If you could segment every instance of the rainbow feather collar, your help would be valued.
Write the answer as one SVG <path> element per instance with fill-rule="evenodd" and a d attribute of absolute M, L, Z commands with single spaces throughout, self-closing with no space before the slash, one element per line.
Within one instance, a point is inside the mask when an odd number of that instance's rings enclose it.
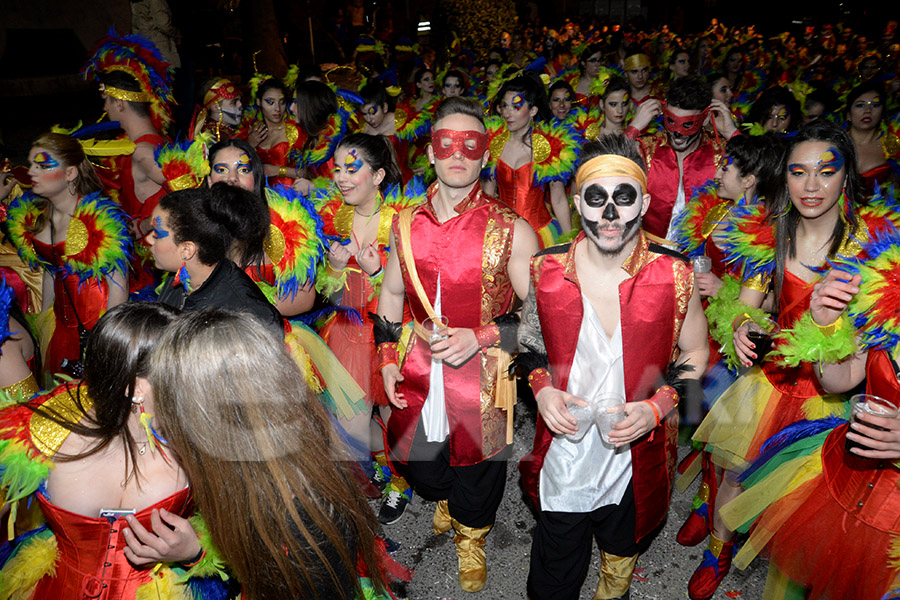
<path fill-rule="evenodd" d="M 322 165 L 332 158 L 339 143 L 347 132 L 350 120 L 350 113 L 339 106 L 338 111 L 330 116 L 324 129 L 319 133 L 317 142 L 315 146 L 303 152 L 302 159 L 302 166 L 309 168 L 316 168 Z"/>
<path fill-rule="evenodd" d="M 724 252 L 726 264 L 732 265 L 732 270 L 737 273 L 743 282 L 760 277 L 767 281 L 774 275 L 776 266 L 775 257 L 775 228 L 768 211 L 763 203 L 754 205 L 736 206 L 731 210 L 731 217 L 724 222 L 722 236 L 717 238 L 717 246 Z"/>
<path fill-rule="evenodd" d="M 730 201 L 719 198 L 717 192 L 718 186 L 712 179 L 694 190 L 694 194 L 686 204 L 684 209 L 673 222 L 673 232 L 672 239 L 679 251 L 691 258 L 704 254 L 708 237 L 722 218 L 727 214 L 727 210 L 730 205 Z M 720 209 L 724 206 L 725 210 Z"/>
<path fill-rule="evenodd" d="M 133 249 L 132 240 L 128 233 L 126 216 L 118 205 L 96 192 L 80 199 L 70 220 L 62 256 L 63 265 L 51 265 L 38 256 L 33 245 L 34 234 L 28 231 L 44 210 L 39 203 L 39 198 L 30 190 L 9 205 L 7 223 L 11 240 L 18 250 L 20 258 L 35 272 L 43 267 L 55 275 L 67 276 L 73 274 L 77 275 L 81 284 L 92 278 L 98 281 L 115 273 L 126 278 Z"/>

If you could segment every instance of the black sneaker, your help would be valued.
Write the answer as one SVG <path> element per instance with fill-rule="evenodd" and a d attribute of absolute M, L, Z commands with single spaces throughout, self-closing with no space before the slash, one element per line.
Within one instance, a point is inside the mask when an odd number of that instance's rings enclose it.
<path fill-rule="evenodd" d="M 388 484 L 388 479 L 390 471 L 388 467 L 383 467 L 373 461 L 374 467 L 374 474 L 369 480 L 371 484 L 383 493 Z"/>
<path fill-rule="evenodd" d="M 378 514 L 377 519 L 382 525 L 389 525 L 398 521 L 402 516 L 411 500 L 411 488 L 403 492 L 399 492 L 392 488 L 389 488 Z"/>

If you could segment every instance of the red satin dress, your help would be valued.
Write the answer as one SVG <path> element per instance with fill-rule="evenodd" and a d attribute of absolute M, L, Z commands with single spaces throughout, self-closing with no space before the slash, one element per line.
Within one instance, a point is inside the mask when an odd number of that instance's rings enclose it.
<path fill-rule="evenodd" d="M 58 558 L 55 569 L 55 576 L 42 578 L 31 598 L 35 600 L 43 599 L 76 600 L 132 600 L 138 588 L 151 580 L 152 568 L 136 569 L 129 563 L 124 553 L 126 545 L 122 530 L 127 524 L 123 517 L 111 523 L 108 519 L 89 517 L 70 512 L 52 504 L 44 495 L 39 493 L 37 499 L 49 527 L 55 535 L 58 548 Z M 193 514 L 192 494 L 190 488 L 186 488 L 135 514 L 142 526 L 152 530 L 150 519 L 152 509 L 160 508 L 186 518 Z"/>
<path fill-rule="evenodd" d="M 60 372 L 60 363 L 63 358 L 73 361 L 80 359 L 80 346 L 78 334 L 78 319 L 86 329 L 92 329 L 106 309 L 109 297 L 109 287 L 106 281 L 99 283 L 93 278 L 80 283 L 78 275 L 72 274 L 65 277 L 54 276 L 54 307 L 55 326 L 42 362 L 43 373 L 50 374 Z M 52 246 L 33 238 L 34 249 L 42 259 L 55 267 L 60 267 L 65 248 L 65 240 L 58 242 Z"/>
<path fill-rule="evenodd" d="M 288 141 L 283 141 L 266 150 L 257 145 L 256 150 L 261 160 L 264 165 L 273 165 L 277 167 L 285 167 L 291 172 L 296 166 L 288 164 L 288 156 L 291 146 Z M 270 185 L 279 184 L 291 186 L 295 179 L 288 177 L 276 177 L 268 177 Z"/>
<path fill-rule="evenodd" d="M 896 568 L 888 568 L 892 543 L 900 533 L 900 469 L 891 462 L 848 455 L 844 448 L 848 424 L 833 429 L 824 442 L 821 455 L 822 472 L 803 486 L 772 504 L 763 517 L 791 515 L 777 530 L 768 547 L 772 560 L 785 575 L 805 588 L 808 597 L 834 600 L 878 598 L 895 587 Z M 869 351 L 866 367 L 867 393 L 896 401 L 900 398 L 900 385 L 888 355 L 882 350 Z"/>
<path fill-rule="evenodd" d="M 499 199 L 527 221 L 535 231 L 539 232 L 550 224 L 552 217 L 544 201 L 545 191 L 543 186 L 535 185 L 532 168 L 533 163 L 529 162 L 516 169 L 511 167 L 501 159 L 497 159 L 496 174 Z"/>

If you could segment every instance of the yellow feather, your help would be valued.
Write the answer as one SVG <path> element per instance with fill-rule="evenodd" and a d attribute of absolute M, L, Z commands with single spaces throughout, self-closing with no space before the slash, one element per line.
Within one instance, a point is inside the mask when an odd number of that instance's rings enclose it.
<path fill-rule="evenodd" d="M 126 138 L 113 140 L 87 140 L 82 143 L 83 151 L 89 156 L 113 156 L 133 154 L 136 145 L 130 140 Z"/>
<path fill-rule="evenodd" d="M 9 560 L 0 572 L 0 597 L 4 600 L 26 600 L 31 597 L 38 582 L 45 577 L 55 575 L 55 569 L 57 557 L 57 545 L 55 535 L 47 538 L 35 537 L 24 546 L 13 558 Z"/>
<path fill-rule="evenodd" d="M 888 554 L 889 560 L 888 566 L 892 569 L 900 571 L 900 536 L 894 535 L 891 540 L 891 543 Z"/>
<path fill-rule="evenodd" d="M 192 595 L 186 585 L 178 583 L 178 578 L 171 569 L 165 568 L 160 570 L 158 575 L 151 574 L 151 581 L 140 586 L 136 591 L 135 596 L 135 600 L 192 600 Z"/>

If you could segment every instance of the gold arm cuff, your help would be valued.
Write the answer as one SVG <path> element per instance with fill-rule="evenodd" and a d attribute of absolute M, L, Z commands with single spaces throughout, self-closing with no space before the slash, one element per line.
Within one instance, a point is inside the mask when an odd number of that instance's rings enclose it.
<path fill-rule="evenodd" d="M 741 286 L 756 291 L 763 293 L 768 293 L 769 291 L 771 279 L 767 276 L 762 274 L 759 274 L 751 278 L 741 282 Z"/>
<path fill-rule="evenodd" d="M 825 335 L 828 336 L 832 335 L 838 331 L 842 329 L 844 320 L 842 315 L 836 321 L 829 325 L 824 326 L 820 325 L 813 319 L 811 319 L 812 323 Z"/>

